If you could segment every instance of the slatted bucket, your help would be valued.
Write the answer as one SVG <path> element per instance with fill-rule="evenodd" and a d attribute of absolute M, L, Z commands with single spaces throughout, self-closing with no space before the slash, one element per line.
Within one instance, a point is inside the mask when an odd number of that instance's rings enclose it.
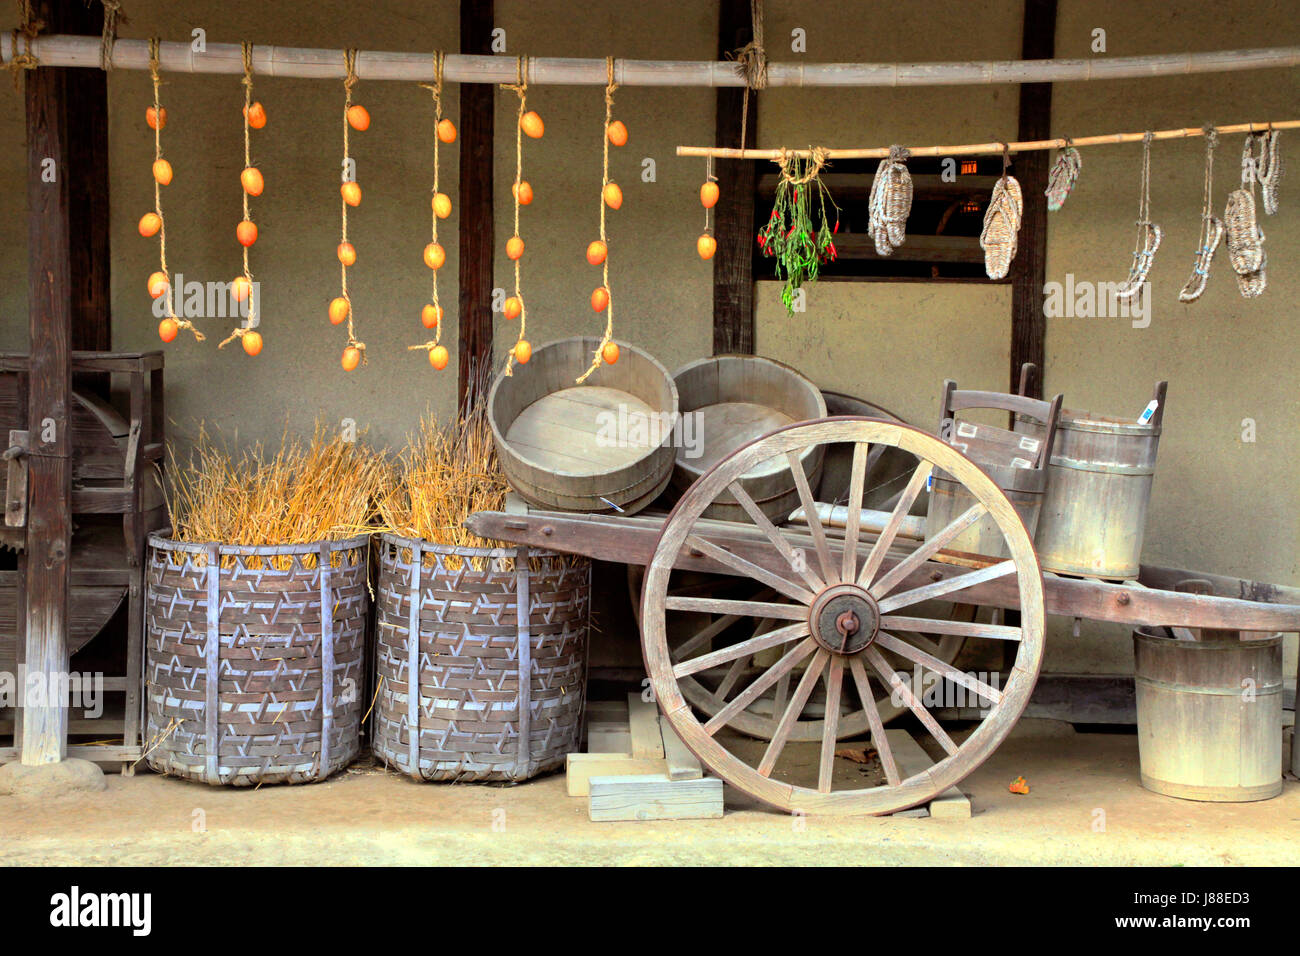
<path fill-rule="evenodd" d="M 580 386 L 574 381 L 587 370 L 600 340 L 593 338 L 569 338 L 537 347 L 528 365 L 515 365 L 512 375 L 498 375 L 488 398 L 488 415 L 501 466 L 512 487 L 530 503 L 541 508 L 585 512 L 637 512 L 645 507 L 664 490 L 670 479 L 674 457 L 673 441 L 679 418 L 678 391 L 666 369 L 649 354 L 629 344 L 619 343 L 620 356 L 616 365 L 603 364 Z"/>
<path fill-rule="evenodd" d="M 299 545 L 256 547 L 176 542 L 161 534 L 150 537 L 146 602 L 146 744 L 148 765 L 157 772 L 210 784 L 241 786 L 318 781 L 345 767 L 359 753 L 366 623 L 369 599 L 367 585 L 369 536 Z"/>
<path fill-rule="evenodd" d="M 684 493 L 704 472 L 742 446 L 782 426 L 827 416 L 826 402 L 818 388 L 796 370 L 772 360 L 750 355 L 720 355 L 691 362 L 673 373 L 683 418 L 682 441 L 678 443 L 671 486 L 679 494 Z M 785 459 L 763 462 L 739 479 L 742 487 L 769 519 L 781 524 L 799 504 L 795 480 Z M 730 492 L 724 492 L 704 512 L 704 517 L 747 522 L 746 513 Z M 820 481 L 824 445 L 804 450 L 800 460 L 812 488 Z"/>
<path fill-rule="evenodd" d="M 1035 538 L 1043 505 L 1047 474 L 1045 469 L 981 464 L 982 468 L 1004 493 L 1024 523 L 1031 540 Z M 974 496 L 959 482 L 943 471 L 936 469 L 932 477 L 925 526 L 926 539 L 930 538 L 960 516 L 977 502 Z M 998 558 L 1010 557 L 1004 537 L 991 517 L 987 515 L 953 538 L 946 546 L 947 550 Z"/>
<path fill-rule="evenodd" d="M 1282 701 L 1282 635 L 1255 640 L 1218 639 L 1182 640 L 1164 636 L 1155 629 L 1139 628 L 1134 633 L 1137 718 L 1142 786 L 1152 791 L 1185 799 L 1214 802 L 1247 802 L 1271 798 L 1281 793 Z"/>
<path fill-rule="evenodd" d="M 578 749 L 585 690 L 589 622 L 591 561 L 540 549 L 451 547 L 385 533 L 381 538 L 377 597 L 376 670 L 379 683 L 371 745 L 379 760 L 420 781 L 520 781 L 562 766 L 567 754 Z"/>
<path fill-rule="evenodd" d="M 1041 567 L 1048 571 L 1118 580 L 1137 578 L 1161 430 L 1165 388 L 1163 381 L 1156 388 L 1157 411 L 1149 424 L 1082 411 L 1062 410 L 1049 465 L 1041 518 L 1035 541 Z M 1017 418 L 1017 429 L 1033 435 L 1041 435 L 1039 424 Z"/>

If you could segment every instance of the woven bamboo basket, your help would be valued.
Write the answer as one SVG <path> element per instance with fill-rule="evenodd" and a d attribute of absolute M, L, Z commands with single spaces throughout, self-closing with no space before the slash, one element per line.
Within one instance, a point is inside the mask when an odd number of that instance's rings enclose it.
<path fill-rule="evenodd" d="M 211 784 L 240 786 L 320 781 L 352 762 L 359 750 L 367 605 L 368 536 L 300 545 L 252 547 L 177 542 L 158 534 L 151 536 L 147 572 L 146 623 L 148 765 L 157 772 Z"/>
<path fill-rule="evenodd" d="M 380 541 L 377 601 L 376 674 L 379 682 L 371 748 L 381 761 L 420 781 L 519 782 L 562 766 L 566 755 L 578 748 L 585 691 L 591 582 L 591 562 L 540 549 L 452 547 L 384 533 Z"/>

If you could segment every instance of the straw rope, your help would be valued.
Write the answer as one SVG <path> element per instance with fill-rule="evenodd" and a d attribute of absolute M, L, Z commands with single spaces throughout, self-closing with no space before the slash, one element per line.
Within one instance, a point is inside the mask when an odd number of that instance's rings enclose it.
<path fill-rule="evenodd" d="M 1116 294 L 1118 298 L 1128 298 L 1139 293 L 1146 280 L 1163 237 L 1162 227 L 1150 221 L 1150 151 L 1154 133 L 1148 130 L 1143 137 L 1143 155 L 1140 179 L 1140 202 L 1135 249 L 1129 275 L 1121 284 Z"/>
<path fill-rule="evenodd" d="M 11 31 L 12 45 L 12 55 L 7 65 L 12 75 L 15 90 L 19 89 L 19 79 L 23 71 L 37 68 L 41 64 L 32 51 L 34 40 L 44 26 L 44 22 L 36 18 L 31 0 L 17 0 L 19 27 Z M 19 38 L 25 39 L 25 50 L 19 51 Z"/>
<path fill-rule="evenodd" d="M 442 120 L 442 91 L 444 78 L 445 55 L 441 50 L 433 53 L 435 78 L 432 84 L 418 84 L 421 88 L 430 90 L 434 106 L 433 177 L 431 204 L 431 242 L 436 244 L 438 240 L 438 217 L 432 205 L 440 190 L 440 160 L 439 156 L 440 140 L 439 127 Z M 437 319 L 433 338 L 422 344 L 408 346 L 407 351 L 423 350 L 429 352 L 439 345 L 442 331 L 442 319 L 438 288 L 438 270 L 432 270 L 432 303 Z"/>
<path fill-rule="evenodd" d="M 343 162 L 345 169 L 350 157 L 350 145 L 348 112 L 352 105 L 352 92 L 358 81 L 356 70 L 357 48 L 349 48 L 343 51 L 346 76 L 344 81 L 345 97 L 343 116 Z M 346 326 L 348 347 L 357 349 L 360 354 L 360 364 L 367 364 L 366 345 L 356 339 L 354 325 L 354 311 L 348 287 L 348 266 L 340 260 L 341 276 L 341 297 L 348 303 Z M 341 233 L 340 246 L 348 242 L 348 203 L 341 198 Z"/>
<path fill-rule="evenodd" d="M 160 271 L 166 278 L 168 286 L 166 293 L 167 303 L 167 317 L 177 323 L 178 329 L 188 329 L 199 343 L 207 338 L 189 320 L 176 315 L 174 309 L 174 299 L 170 273 L 167 262 L 166 221 L 161 208 L 161 184 L 154 176 L 155 213 L 160 219 L 159 237 Z M 159 38 L 154 37 L 149 40 L 150 60 L 150 73 L 153 90 L 155 163 L 163 158 L 161 143 L 162 111 L 160 92 L 161 81 L 159 70 Z"/>
<path fill-rule="evenodd" d="M 116 42 L 118 25 L 128 23 L 128 19 L 121 11 L 122 4 L 117 0 L 101 0 L 104 11 L 104 22 L 101 40 L 100 61 L 102 69 L 107 73 L 113 69 L 112 59 L 114 46 Z"/>
<path fill-rule="evenodd" d="M 528 56 L 519 56 L 516 63 L 517 80 L 515 84 L 502 84 L 502 88 L 516 93 L 519 99 L 516 124 L 516 173 L 513 190 L 514 198 L 514 227 L 513 236 L 519 236 L 520 212 L 519 187 L 522 181 L 522 119 L 526 111 Z M 521 289 L 521 257 L 513 260 L 514 274 L 514 294 L 520 305 L 520 324 L 516 345 L 525 340 L 527 308 Z M 505 376 L 511 376 L 515 358 L 515 350 L 513 346 L 508 355 L 507 362 L 504 372 Z"/>
<path fill-rule="evenodd" d="M 253 44 L 249 41 L 242 41 L 242 47 L 244 100 L 243 117 L 244 170 L 251 167 L 251 138 L 249 116 L 252 103 L 253 70 L 252 61 Z M 236 327 L 227 338 L 218 345 L 219 350 L 234 341 L 240 340 L 258 327 L 258 319 L 255 309 L 256 297 L 252 292 L 252 276 L 249 263 L 249 247 L 241 244 L 243 276 L 249 285 L 249 314 L 244 325 Z M 249 194 L 241 184 L 243 220 L 251 221 Z"/>
<path fill-rule="evenodd" d="M 1179 293 L 1179 300 L 1188 303 L 1198 300 L 1204 292 L 1208 281 L 1210 265 L 1223 237 L 1225 229 L 1223 222 L 1214 215 L 1212 206 L 1214 151 L 1218 144 L 1218 134 L 1212 125 L 1207 124 L 1205 128 L 1206 150 L 1200 241 L 1194 257 L 1193 272 Z"/>
<path fill-rule="evenodd" d="M 599 198 L 599 233 L 601 242 L 605 244 L 606 253 L 602 266 L 602 284 L 608 296 L 606 307 L 606 325 L 602 339 L 595 349 L 590 367 L 576 379 L 575 384 L 581 384 L 604 363 L 603 348 L 611 341 L 613 332 L 613 309 L 614 301 L 609 281 L 609 256 L 606 226 L 606 207 L 604 192 L 610 182 L 609 171 L 609 129 L 612 119 L 613 95 L 618 85 L 615 81 L 614 57 L 606 57 L 607 71 L 607 83 L 604 96 L 605 104 L 604 123 L 602 129 L 603 160 L 602 183 Z"/>

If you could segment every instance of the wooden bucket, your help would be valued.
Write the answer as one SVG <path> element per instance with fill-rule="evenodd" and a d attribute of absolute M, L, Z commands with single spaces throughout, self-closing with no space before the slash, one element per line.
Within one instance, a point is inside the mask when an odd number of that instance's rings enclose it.
<path fill-rule="evenodd" d="M 1215 802 L 1247 802 L 1271 798 L 1281 793 L 1282 701 L 1282 635 L 1255 640 L 1218 639 L 1182 640 L 1163 636 L 1154 629 L 1138 628 L 1134 632 L 1137 719 L 1142 786 L 1152 791 L 1185 799 Z"/>
<path fill-rule="evenodd" d="M 1163 381 L 1155 388 L 1159 406 L 1150 423 L 1141 426 L 1134 421 L 1069 410 L 1061 412 L 1051 456 L 1041 518 L 1035 542 L 1042 570 L 1119 580 L 1135 579 L 1139 572 L 1142 547 L 1160 437 L 1165 388 Z M 1016 429 L 1032 435 L 1042 435 L 1039 424 L 1017 418 Z"/>
<path fill-rule="evenodd" d="M 1041 468 L 1024 468 L 1002 465 L 980 464 L 980 468 L 994 481 L 1007 497 L 1024 523 L 1032 542 L 1035 538 L 1043 505 L 1047 471 Z M 976 503 L 975 497 L 961 484 L 944 471 L 936 469 L 932 476 L 925 526 L 926 539 L 932 537 Z M 1003 535 L 991 516 L 986 515 L 946 544 L 946 549 L 1001 559 L 1010 557 Z"/>
<path fill-rule="evenodd" d="M 149 540 L 146 606 L 146 744 L 148 765 L 157 772 L 211 784 L 240 786 L 318 781 L 345 767 L 358 755 L 363 698 L 369 536 L 299 545 L 256 547 L 176 542 L 160 534 Z"/>
<path fill-rule="evenodd" d="M 615 365 L 602 364 L 580 387 L 573 383 L 588 368 L 599 338 L 569 338 L 539 346 L 526 366 L 515 365 L 512 375 L 499 374 L 489 393 L 488 415 L 501 466 L 511 486 L 530 503 L 541 508 L 571 511 L 636 513 L 655 499 L 668 484 L 674 459 L 673 440 L 679 417 L 677 389 L 665 368 L 647 353 L 629 344 L 619 343 L 620 357 Z"/>
<path fill-rule="evenodd" d="M 418 780 L 518 782 L 562 766 L 567 753 L 578 749 L 586 682 L 591 576 L 591 561 L 540 549 L 450 547 L 384 533 L 380 542 L 377 598 L 376 671 L 379 680 L 371 746 L 379 760 Z"/>
<path fill-rule="evenodd" d="M 679 442 L 671 482 L 676 493 L 684 493 L 699 477 L 738 448 L 782 426 L 827 416 L 827 405 L 819 389 L 796 370 L 772 360 L 751 355 L 720 355 L 693 361 L 673 373 L 683 416 L 683 438 L 694 437 L 695 443 Z M 780 525 L 799 504 L 798 491 L 785 458 L 764 462 L 740 478 L 742 486 L 767 517 Z M 728 491 L 704 510 L 704 517 L 749 522 L 746 512 Z M 805 450 L 800 460 L 812 488 L 819 484 L 823 455 L 823 445 Z"/>

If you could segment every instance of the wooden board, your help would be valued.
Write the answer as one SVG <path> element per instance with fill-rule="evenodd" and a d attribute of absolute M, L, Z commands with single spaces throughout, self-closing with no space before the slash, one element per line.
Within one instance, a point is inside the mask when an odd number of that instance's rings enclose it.
<path fill-rule="evenodd" d="M 668 777 L 672 781 L 697 779 L 703 776 L 703 768 L 699 761 L 681 740 L 665 716 L 660 714 L 659 718 Z"/>
<path fill-rule="evenodd" d="M 589 819 L 596 822 L 695 819 L 716 819 L 723 817 L 723 783 L 719 778 L 703 777 L 693 780 L 671 780 L 664 774 L 649 776 L 616 776 L 594 777 L 590 779 Z"/>
<path fill-rule="evenodd" d="M 628 754 L 612 753 L 571 753 L 566 756 L 566 793 L 572 797 L 588 796 L 590 792 L 590 781 L 593 777 L 663 775 L 665 771 L 665 761 L 658 758 L 636 758 Z"/>
<path fill-rule="evenodd" d="M 631 740 L 631 753 L 633 757 L 663 760 L 665 754 L 663 741 L 660 729 L 658 707 L 654 702 L 643 700 L 640 693 L 629 693 L 627 697 L 628 705 L 628 724 Z"/>
<path fill-rule="evenodd" d="M 893 754 L 902 777 L 906 779 L 929 768 L 934 762 L 907 730 L 897 729 L 885 730 L 886 740 Z M 971 814 L 970 799 L 954 785 L 929 802 L 930 816 L 937 818 L 969 818 Z"/>
<path fill-rule="evenodd" d="M 633 465 L 660 442 L 653 440 L 658 419 L 650 405 L 625 391 L 601 386 L 580 386 L 563 389 L 544 396 L 526 407 L 510 425 L 505 440 L 532 462 L 546 469 L 577 476 L 602 475 L 611 469 Z M 607 418 L 609 414 L 634 425 L 639 421 L 652 424 L 647 430 L 631 427 L 614 442 L 601 439 L 602 430 L 608 431 Z"/>

